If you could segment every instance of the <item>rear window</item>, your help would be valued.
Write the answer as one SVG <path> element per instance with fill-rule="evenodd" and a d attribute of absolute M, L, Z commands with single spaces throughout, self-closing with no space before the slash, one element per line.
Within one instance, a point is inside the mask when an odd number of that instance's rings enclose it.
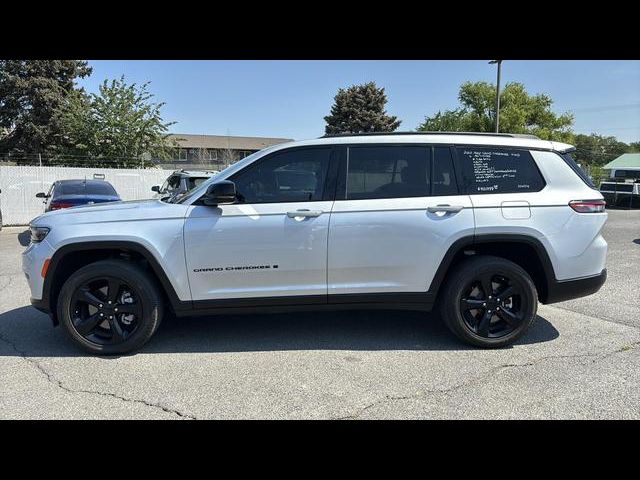
<path fill-rule="evenodd" d="M 516 193 L 535 192 L 542 190 L 545 186 L 545 182 L 528 150 L 470 146 L 457 148 L 458 161 L 462 175 L 464 188 L 468 194 Z"/>
<path fill-rule="evenodd" d="M 586 173 L 575 161 L 569 153 L 565 153 L 560 155 L 563 159 L 572 169 L 582 180 L 586 185 L 593 189 L 597 189 L 589 177 Z"/>
<path fill-rule="evenodd" d="M 109 183 L 103 182 L 89 183 L 80 182 L 76 183 L 63 183 L 56 186 L 56 194 L 61 195 L 105 195 L 116 196 L 117 194 L 113 187 Z"/>

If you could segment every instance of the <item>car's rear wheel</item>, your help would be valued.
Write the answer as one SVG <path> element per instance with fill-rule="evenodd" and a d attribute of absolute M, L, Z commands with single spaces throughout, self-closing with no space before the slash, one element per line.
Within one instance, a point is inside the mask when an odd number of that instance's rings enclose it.
<path fill-rule="evenodd" d="M 502 258 L 490 256 L 476 256 L 463 261 L 449 276 L 442 292 L 440 309 L 443 319 L 450 330 L 465 342 L 475 346 L 490 348 L 502 347 L 511 344 L 522 336 L 534 321 L 537 309 L 537 294 L 535 286 L 527 272 L 515 263 Z"/>
<path fill-rule="evenodd" d="M 161 293 L 154 279 L 144 270 L 134 264 L 120 260 L 104 260 L 83 267 L 71 275 L 62 287 L 59 297 L 57 311 L 59 320 L 75 343 L 92 353 L 105 354 L 120 354 L 134 351 L 142 347 L 157 330 L 163 315 L 163 305 Z"/>

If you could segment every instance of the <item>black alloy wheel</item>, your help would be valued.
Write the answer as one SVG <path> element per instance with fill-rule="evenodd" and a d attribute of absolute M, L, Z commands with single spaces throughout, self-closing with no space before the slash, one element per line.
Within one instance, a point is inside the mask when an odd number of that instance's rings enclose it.
<path fill-rule="evenodd" d="M 526 309 L 525 300 L 522 291 L 522 287 L 504 275 L 494 275 L 490 273 L 485 273 L 473 279 L 466 285 L 460 303 L 460 311 L 466 326 L 476 335 L 486 338 L 500 338 L 513 332 L 524 320 Z"/>
<path fill-rule="evenodd" d="M 498 348 L 512 344 L 525 333 L 535 320 L 537 308 L 537 290 L 532 278 L 520 265 L 504 258 L 487 255 L 475 255 L 460 262 L 447 277 L 445 284 L 438 294 L 439 309 L 443 320 L 450 330 L 462 340 L 471 345 L 486 348 Z"/>
<path fill-rule="evenodd" d="M 137 329 L 143 314 L 143 309 L 139 295 L 134 288 L 116 277 L 93 278 L 76 289 L 72 297 L 69 312 L 75 330 L 88 341 L 101 345 L 118 344 L 127 340 Z"/>

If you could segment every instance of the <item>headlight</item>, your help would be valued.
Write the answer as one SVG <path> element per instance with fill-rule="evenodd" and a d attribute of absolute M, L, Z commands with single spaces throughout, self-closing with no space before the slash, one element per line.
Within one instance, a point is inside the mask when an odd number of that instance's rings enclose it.
<path fill-rule="evenodd" d="M 46 227 L 32 227 L 34 226 L 30 227 L 31 235 L 31 242 L 34 243 L 38 243 L 42 241 L 47 235 L 49 233 L 50 229 Z"/>

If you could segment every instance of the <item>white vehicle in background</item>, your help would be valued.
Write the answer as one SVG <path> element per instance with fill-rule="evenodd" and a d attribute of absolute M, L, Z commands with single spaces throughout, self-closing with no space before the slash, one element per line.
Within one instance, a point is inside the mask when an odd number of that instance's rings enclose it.
<path fill-rule="evenodd" d="M 62 325 L 76 344 L 94 353 L 111 354 L 135 351 L 151 338 L 167 310 L 179 317 L 224 313 L 346 309 L 408 309 L 426 311 L 436 308 L 452 332 L 471 345 L 490 348 L 506 346 L 521 338 L 535 319 L 538 302 L 549 304 L 595 293 L 605 282 L 607 245 L 601 234 L 607 215 L 602 196 L 571 157 L 572 146 L 527 136 L 504 134 L 413 133 L 346 135 L 276 145 L 246 157 L 181 197 L 75 208 L 43 214 L 31 222 L 32 243 L 23 254 L 23 270 L 29 283 L 33 305 Z"/>
<path fill-rule="evenodd" d="M 184 194 L 192 190 L 219 172 L 215 170 L 175 170 L 165 181 L 161 186 L 153 186 L 151 190 L 155 193 L 154 198 L 176 197 Z"/>

